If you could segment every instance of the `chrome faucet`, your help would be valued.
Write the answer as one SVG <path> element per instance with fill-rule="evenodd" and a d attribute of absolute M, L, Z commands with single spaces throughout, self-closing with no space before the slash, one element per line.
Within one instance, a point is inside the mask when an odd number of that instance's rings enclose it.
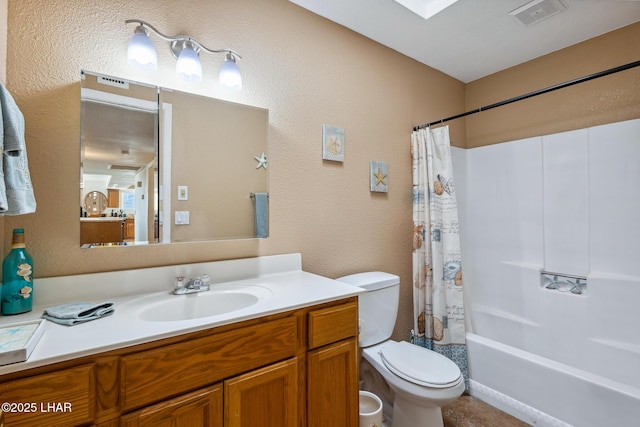
<path fill-rule="evenodd" d="M 191 293 L 202 292 L 210 290 L 210 277 L 207 273 L 196 278 L 191 279 L 185 283 L 185 279 L 182 275 L 175 278 L 175 286 L 171 293 L 175 295 L 189 294 Z"/>

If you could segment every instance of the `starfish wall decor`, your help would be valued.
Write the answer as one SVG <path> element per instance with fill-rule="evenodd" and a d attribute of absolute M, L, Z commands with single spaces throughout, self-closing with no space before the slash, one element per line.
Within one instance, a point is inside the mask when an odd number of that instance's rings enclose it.
<path fill-rule="evenodd" d="M 264 152 L 262 152 L 261 156 L 254 156 L 254 158 L 258 163 L 256 167 L 256 169 L 259 169 L 261 167 L 263 167 L 266 171 L 267 167 L 267 160 L 266 156 Z"/>
<path fill-rule="evenodd" d="M 388 192 L 388 184 L 389 180 L 388 173 L 388 165 L 386 162 L 374 161 L 370 161 L 370 191 L 375 192 Z"/>

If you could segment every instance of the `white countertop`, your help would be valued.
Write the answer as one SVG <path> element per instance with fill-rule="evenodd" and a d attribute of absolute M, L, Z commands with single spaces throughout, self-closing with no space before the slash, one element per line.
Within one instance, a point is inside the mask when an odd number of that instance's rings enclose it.
<path fill-rule="evenodd" d="M 0 317 L 0 325 L 38 319 L 46 307 L 66 302 L 85 301 L 99 302 L 108 301 L 116 302 L 114 315 L 73 326 L 66 326 L 47 321 L 43 335 L 27 361 L 0 367 L 0 375 L 54 363 L 191 332 L 228 324 L 357 295 L 365 291 L 360 288 L 301 270 L 301 262 L 299 254 L 284 255 L 178 266 L 173 266 L 47 279 L 41 279 L 41 290 L 37 278 L 34 282 L 34 296 L 41 294 L 40 304 L 34 305 L 32 312 L 20 315 Z M 147 321 L 140 318 L 140 311 L 146 307 L 149 301 L 165 295 L 169 298 L 185 298 L 168 294 L 174 279 L 172 274 L 193 277 L 205 272 L 212 276 L 212 291 L 218 285 L 257 285 L 271 290 L 271 295 L 246 308 L 229 313 L 204 318 L 174 321 Z M 141 277 L 148 278 L 142 283 L 134 283 Z M 92 280 L 94 286 L 88 286 L 87 280 Z M 233 275 L 235 280 L 225 280 Z M 87 288 L 94 288 L 93 295 Z M 131 289 L 142 291 L 136 294 Z M 113 292 L 122 292 L 119 297 Z"/>
<path fill-rule="evenodd" d="M 80 217 L 80 221 L 83 222 L 114 222 L 118 221 L 120 222 L 127 219 L 126 217 Z"/>

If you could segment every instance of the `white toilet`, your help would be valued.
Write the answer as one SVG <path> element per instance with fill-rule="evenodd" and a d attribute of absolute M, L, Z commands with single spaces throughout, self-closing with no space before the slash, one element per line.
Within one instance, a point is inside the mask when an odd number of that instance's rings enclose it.
<path fill-rule="evenodd" d="M 394 275 L 382 272 L 366 272 L 343 277 L 336 279 L 366 289 L 366 293 L 359 295 L 359 343 L 364 358 L 372 368 L 384 378 L 383 386 L 365 382 L 365 388 L 381 397 L 385 406 L 384 412 L 387 419 L 392 418 L 392 427 L 443 427 L 441 407 L 452 402 L 465 391 L 464 379 L 457 365 L 449 359 L 435 352 L 410 343 L 390 340 L 396 321 L 399 299 L 399 277 Z M 385 398 L 389 393 L 385 391 L 386 386 L 391 389 L 392 395 Z"/>

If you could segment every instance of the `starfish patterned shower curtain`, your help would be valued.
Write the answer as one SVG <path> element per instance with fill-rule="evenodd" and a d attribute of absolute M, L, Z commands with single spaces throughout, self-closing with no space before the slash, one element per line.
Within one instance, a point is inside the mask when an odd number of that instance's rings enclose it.
<path fill-rule="evenodd" d="M 463 283 L 457 207 L 453 174 L 448 126 L 432 129 L 428 128 L 414 131 L 411 138 L 411 147 L 413 178 L 413 220 L 414 224 L 413 245 L 413 287 L 415 343 L 444 355 L 454 361 L 459 367 L 467 382 L 468 378 L 463 297 Z"/>

